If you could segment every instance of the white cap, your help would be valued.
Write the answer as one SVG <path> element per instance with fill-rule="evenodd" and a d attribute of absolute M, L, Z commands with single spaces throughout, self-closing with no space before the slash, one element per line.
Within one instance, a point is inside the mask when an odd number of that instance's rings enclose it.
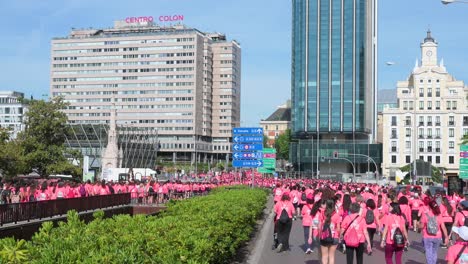
<path fill-rule="evenodd" d="M 462 240 L 467 241 L 468 241 L 468 227 L 466 226 L 462 226 L 460 227 L 452 227 L 452 231 L 459 235 Z"/>

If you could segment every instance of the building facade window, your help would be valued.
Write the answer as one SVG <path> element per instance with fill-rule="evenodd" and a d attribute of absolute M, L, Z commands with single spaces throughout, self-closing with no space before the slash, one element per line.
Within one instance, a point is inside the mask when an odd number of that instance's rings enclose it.
<path fill-rule="evenodd" d="M 397 162 L 397 156 L 396 155 L 392 155 L 391 159 L 393 164 L 396 164 Z"/>
<path fill-rule="evenodd" d="M 454 164 L 454 156 L 449 156 L 449 164 Z"/>

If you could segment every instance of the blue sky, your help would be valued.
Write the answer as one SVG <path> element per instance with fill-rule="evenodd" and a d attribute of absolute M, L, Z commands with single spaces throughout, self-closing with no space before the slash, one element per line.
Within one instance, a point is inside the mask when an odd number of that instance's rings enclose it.
<path fill-rule="evenodd" d="M 242 47 L 242 126 L 258 125 L 260 119 L 265 118 L 290 97 L 291 25 L 291 0 L 150 0 L 114 1 L 92 0 L 18 0 L 0 1 L 0 32 L 2 37 L 0 43 L 0 90 L 19 90 L 38 99 L 49 92 L 50 42 L 51 37 L 66 36 L 71 28 L 104 27 L 111 27 L 114 20 L 123 19 L 129 16 L 152 16 L 180 14 L 184 15 L 184 23 L 207 32 L 214 31 L 226 33 L 227 37 L 239 41 Z M 428 26 L 432 29 L 433 35 L 439 43 L 439 57 L 443 57 L 448 71 L 458 79 L 468 82 L 468 54 L 467 50 L 468 4 L 442 5 L 439 0 L 379 0 L 379 89 L 394 88 L 397 81 L 406 79 L 414 65 L 415 59 L 420 57 L 419 44 L 425 36 Z M 394 66 L 385 66 L 387 61 L 396 62 Z"/>

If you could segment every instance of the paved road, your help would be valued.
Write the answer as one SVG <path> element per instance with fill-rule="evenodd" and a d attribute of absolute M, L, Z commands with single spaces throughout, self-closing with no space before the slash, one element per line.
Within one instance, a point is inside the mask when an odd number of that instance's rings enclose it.
<path fill-rule="evenodd" d="M 272 221 L 272 215 L 270 214 L 264 227 L 261 232 L 263 239 L 259 239 L 255 248 L 258 252 L 254 252 L 248 262 L 254 264 L 293 264 L 298 263 L 315 264 L 319 264 L 317 250 L 313 253 L 309 255 L 305 254 L 304 246 L 303 230 L 301 224 L 301 220 L 294 221 L 291 233 L 290 242 L 291 251 L 277 253 L 271 249 L 273 228 Z M 421 242 L 421 235 L 410 231 L 410 235 L 411 245 L 409 251 L 403 253 L 403 263 L 408 264 L 426 264 L 424 252 L 424 249 Z M 374 238 L 374 251 L 372 256 L 364 255 L 364 263 L 377 263 L 384 264 L 385 262 L 384 253 L 379 244 L 380 237 L 376 236 Z M 337 251 L 335 257 L 335 264 L 346 264 L 346 256 L 340 252 Z M 447 251 L 446 249 L 439 249 L 437 264 L 447 263 L 444 259 Z"/>

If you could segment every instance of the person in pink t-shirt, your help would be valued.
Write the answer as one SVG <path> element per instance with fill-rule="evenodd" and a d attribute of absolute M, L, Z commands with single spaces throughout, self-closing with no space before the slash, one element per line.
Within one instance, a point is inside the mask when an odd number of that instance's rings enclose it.
<path fill-rule="evenodd" d="M 420 199 L 418 193 L 414 193 L 413 198 L 410 202 L 409 204 L 411 208 L 411 220 L 413 225 L 411 226 L 414 228 L 414 232 L 416 232 L 418 228 L 417 228 L 419 224 L 419 213 L 420 207 L 424 206 L 423 205 L 423 203 Z"/>
<path fill-rule="evenodd" d="M 464 226 L 465 220 L 465 218 L 468 218 L 468 201 L 462 201 L 459 205 L 460 211 L 455 214 L 455 217 L 453 225 L 457 227 Z"/>
<path fill-rule="evenodd" d="M 276 187 L 273 192 L 274 196 L 274 203 L 276 203 L 280 201 L 281 201 L 282 196 L 283 192 L 283 188 L 282 190 L 281 185 L 280 183 L 277 183 Z"/>
<path fill-rule="evenodd" d="M 301 212 L 302 218 L 302 222 L 304 233 L 304 242 L 306 246 L 306 254 L 309 254 L 313 252 L 312 249 L 312 243 L 308 243 L 308 239 L 310 230 L 310 227 L 312 223 L 311 211 L 313 206 L 314 198 L 312 193 L 309 193 L 306 197 L 306 203 L 302 208 Z"/>
<path fill-rule="evenodd" d="M 356 254 L 357 264 L 363 264 L 364 244 L 367 241 L 367 251 L 370 252 L 372 251 L 371 247 L 371 243 L 368 234 L 365 219 L 359 215 L 360 205 L 356 203 L 352 203 L 350 207 L 350 215 L 346 216 L 341 223 L 340 239 L 341 237 L 344 239 L 346 246 L 346 254 L 347 264 L 352 264 L 354 257 L 354 251 Z M 353 242 L 357 242 L 357 246 L 352 246 Z"/>
<path fill-rule="evenodd" d="M 373 244 L 374 236 L 376 232 L 380 225 L 380 221 L 378 216 L 379 212 L 373 199 L 368 199 L 366 202 L 366 207 L 362 209 L 362 213 L 361 216 L 366 220 L 367 230 L 369 235 L 369 239 L 371 243 L 371 248 L 373 248 Z M 368 213 L 366 212 L 370 210 L 372 212 L 374 221 L 370 222 L 371 218 L 370 212 L 368 217 Z"/>
<path fill-rule="evenodd" d="M 451 205 L 447 197 L 443 196 L 445 197 L 442 197 L 442 203 L 440 206 L 441 216 L 448 234 L 450 239 L 450 235 L 453 224 L 454 214 L 455 216 L 455 211 Z M 449 247 L 447 246 L 449 245 L 443 245 L 440 247 L 445 248 Z M 446 240 L 443 236 L 442 241 Z"/>
<path fill-rule="evenodd" d="M 274 208 L 275 216 L 275 221 L 277 236 L 278 245 L 277 245 L 276 249 L 278 253 L 284 250 L 289 250 L 289 238 L 292 226 L 292 218 L 295 210 L 293 205 L 290 200 L 289 192 L 284 192 L 282 195 L 281 200 L 275 204 Z M 282 221 L 281 217 L 283 210 L 287 213 L 288 218 L 284 221 Z"/>
<path fill-rule="evenodd" d="M 447 264 L 457 264 L 468 263 L 468 227 L 464 226 L 460 227 L 453 227 L 452 231 L 454 235 L 455 240 L 455 244 L 448 249 L 446 257 Z"/>
<path fill-rule="evenodd" d="M 311 222 L 308 239 L 309 244 L 311 244 L 311 252 L 313 252 L 315 247 L 319 247 L 319 230 L 320 224 L 323 219 L 323 212 L 325 208 L 325 201 L 321 200 L 316 201 L 313 206 L 310 213 L 312 221 Z M 315 201 L 315 197 L 314 195 L 314 199 Z"/>
<path fill-rule="evenodd" d="M 420 226 L 423 230 L 423 241 L 425 249 L 426 263 L 429 264 L 436 264 L 437 260 L 437 252 L 441 244 L 442 240 L 442 234 L 444 234 L 445 239 L 444 243 L 447 245 L 449 240 L 447 235 L 447 231 L 444 224 L 443 219 L 441 215 L 440 208 L 435 200 L 431 200 L 426 210 L 422 213 Z M 430 222 L 432 221 L 436 224 L 435 228 L 431 228 Z"/>
<path fill-rule="evenodd" d="M 395 264 L 401 264 L 402 256 L 404 247 L 399 247 L 394 243 L 393 238 L 396 231 L 398 228 L 404 236 L 406 246 L 409 246 L 408 234 L 406 229 L 405 222 L 404 218 L 402 216 L 399 204 L 397 203 L 390 203 L 390 214 L 384 217 L 382 223 L 385 227 L 382 234 L 381 247 L 385 249 L 385 259 L 387 264 L 393 264 L 393 253 L 395 253 Z"/>
<path fill-rule="evenodd" d="M 319 234 L 321 247 L 321 253 L 322 263 L 327 264 L 335 264 L 335 254 L 337 246 L 339 242 L 340 226 L 341 219 L 340 215 L 336 212 L 335 207 L 335 201 L 330 199 L 325 201 L 325 209 L 323 218 L 320 224 L 319 230 Z M 327 241 L 331 239 L 331 241 Z"/>

